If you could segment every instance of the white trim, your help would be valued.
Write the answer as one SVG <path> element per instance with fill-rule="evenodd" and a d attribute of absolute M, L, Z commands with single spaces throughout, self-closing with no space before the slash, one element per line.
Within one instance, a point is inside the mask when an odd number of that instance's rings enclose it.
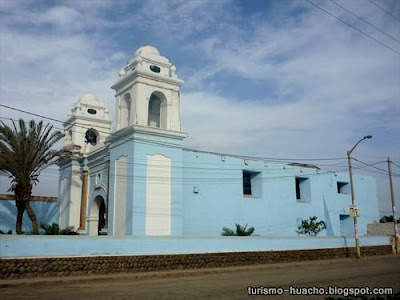
<path fill-rule="evenodd" d="M 145 234 L 153 236 L 167 236 L 171 235 L 171 158 L 158 154 L 153 155 L 147 155 L 146 192 Z"/>

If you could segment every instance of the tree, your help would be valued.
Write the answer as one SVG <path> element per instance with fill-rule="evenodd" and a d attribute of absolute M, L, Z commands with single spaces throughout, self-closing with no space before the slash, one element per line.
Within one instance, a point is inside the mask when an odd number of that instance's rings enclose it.
<path fill-rule="evenodd" d="M 236 231 L 234 231 L 226 227 L 223 227 L 223 232 L 220 234 L 223 236 L 251 236 L 253 233 L 255 229 L 254 227 L 250 227 L 250 228 L 246 230 L 247 226 L 247 223 L 244 227 L 239 224 L 235 224 L 236 228 Z"/>
<path fill-rule="evenodd" d="M 54 129 L 50 124 L 44 126 L 41 120 L 38 124 L 32 119 L 27 127 L 24 120 L 20 119 L 18 122 L 19 128 L 17 128 L 16 123 L 12 120 L 12 127 L 8 127 L 4 122 L 0 121 L 0 172 L 4 173 L 11 178 L 11 186 L 9 190 L 14 193 L 17 210 L 16 230 L 17 234 L 22 234 L 22 219 L 25 209 L 32 223 L 33 233 L 38 235 L 39 231 L 36 216 L 30 204 L 32 193 L 32 187 L 39 182 L 38 178 L 42 170 L 56 162 L 64 150 L 55 150 L 51 149 L 55 143 L 61 139 L 64 135 L 61 131 L 50 132 Z"/>
<path fill-rule="evenodd" d="M 298 230 L 296 230 L 297 233 L 303 235 L 316 236 L 321 230 L 326 229 L 326 224 L 323 220 L 316 222 L 317 218 L 316 216 L 312 216 L 314 217 L 309 217 L 309 220 L 303 220 L 301 221 L 301 225 L 298 226 Z"/>

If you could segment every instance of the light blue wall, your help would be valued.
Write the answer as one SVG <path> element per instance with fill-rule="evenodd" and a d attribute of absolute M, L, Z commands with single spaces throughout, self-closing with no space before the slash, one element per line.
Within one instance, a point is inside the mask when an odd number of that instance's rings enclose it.
<path fill-rule="evenodd" d="M 220 236 L 223 227 L 234 228 L 235 223 L 255 227 L 255 234 L 266 236 L 294 236 L 301 219 L 307 219 L 311 216 L 317 216 L 319 220 L 325 220 L 328 228 L 320 235 L 340 235 L 340 214 L 348 214 L 349 206 L 351 202 L 350 194 L 339 194 L 337 190 L 337 181 L 349 182 L 347 174 L 340 174 L 328 173 L 311 168 L 305 168 L 265 162 L 260 160 L 247 160 L 240 158 L 208 153 L 184 150 L 184 236 Z M 376 188 L 374 179 L 367 176 L 354 176 L 356 202 L 359 206 L 360 215 L 359 219 L 359 231 L 360 235 L 366 234 L 366 224 L 378 219 L 378 202 L 376 196 Z M 242 178 L 243 170 L 262 173 L 257 176 L 262 178 L 262 196 L 256 197 L 243 195 Z M 309 198 L 304 202 L 296 201 L 295 176 L 309 179 L 308 186 Z"/>
<path fill-rule="evenodd" d="M 58 223 L 59 215 L 59 207 L 58 202 L 47 202 L 31 201 L 30 204 L 32 208 L 36 215 L 39 226 L 42 222 L 47 224 Z M 6 233 L 11 229 L 14 235 L 16 232 L 16 225 L 17 209 L 14 201 L 0 200 L 0 230 Z M 26 233 L 32 233 L 32 223 L 25 211 L 23 218 L 23 224 L 22 231 Z"/>
<path fill-rule="evenodd" d="M 352 220 L 340 223 L 340 215 L 348 215 L 351 200 L 350 193 L 340 194 L 337 189 L 337 182 L 349 182 L 348 174 L 329 173 L 315 169 L 232 156 L 182 149 L 182 138 L 125 130 L 121 130 L 119 138 L 113 138 L 106 149 L 88 157 L 89 165 L 89 214 L 94 197 L 101 191 L 103 198 L 107 198 L 107 188 L 109 197 L 108 234 L 113 235 L 113 224 L 114 212 L 115 202 L 121 197 L 121 191 L 115 191 L 115 161 L 122 156 L 128 156 L 128 176 L 116 180 L 126 180 L 127 186 L 126 197 L 127 201 L 125 213 L 126 223 L 124 235 L 145 236 L 146 196 L 146 171 L 147 155 L 161 154 L 171 159 L 172 167 L 171 195 L 172 203 L 171 213 L 172 219 L 171 226 L 172 236 L 220 236 L 223 227 L 234 228 L 236 223 L 255 227 L 255 234 L 263 236 L 297 236 L 296 230 L 302 219 L 307 219 L 312 216 L 316 216 L 327 223 L 327 229 L 321 232 L 321 236 L 340 236 L 342 231 L 353 235 Z M 366 225 L 379 219 L 375 180 L 371 177 L 355 175 L 354 180 L 356 203 L 359 207 L 359 235 L 366 235 Z M 256 196 L 243 195 L 243 171 L 255 172 L 253 187 Z M 302 201 L 296 200 L 295 177 L 307 178 L 303 191 Z M 96 189 L 96 175 L 99 171 L 102 175 L 102 187 Z M 110 165 L 110 183 L 108 188 L 108 157 Z M 60 174 L 68 173 L 69 168 L 64 168 Z"/>
<path fill-rule="evenodd" d="M 182 180 L 183 175 L 182 168 L 182 139 L 172 137 L 135 133 L 130 137 L 123 137 L 110 143 L 110 168 L 111 172 L 110 181 L 110 187 L 109 234 L 113 233 L 112 217 L 114 214 L 114 209 L 115 201 L 118 201 L 118 193 L 115 193 L 115 161 L 120 157 L 124 155 L 128 156 L 128 167 L 127 186 L 126 229 L 126 235 L 136 235 L 141 236 L 145 234 L 146 194 L 146 173 L 147 155 L 161 154 L 171 159 L 171 174 L 172 178 L 171 187 L 171 236 L 181 236 L 183 227 Z"/>
<path fill-rule="evenodd" d="M 309 249 L 354 247 L 354 238 L 336 237 L 222 237 L 215 238 L 169 237 L 113 237 L 101 236 L 97 237 L 77 236 L 12 236 L 2 235 L 0 239 L 0 253 L 2 258 L 20 257 L 61 256 L 112 255 L 135 255 L 193 253 L 207 253 L 253 251 L 290 250 Z M 389 245 L 389 236 L 364 236 L 360 238 L 360 246 Z"/>

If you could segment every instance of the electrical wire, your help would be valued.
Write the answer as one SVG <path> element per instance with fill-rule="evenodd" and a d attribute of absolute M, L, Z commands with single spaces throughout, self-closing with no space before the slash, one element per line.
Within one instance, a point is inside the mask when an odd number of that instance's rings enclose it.
<path fill-rule="evenodd" d="M 351 158 L 354 159 L 356 161 L 368 166 L 378 170 L 382 171 L 386 174 L 390 174 L 389 173 L 388 171 L 374 166 L 359 160 L 355 158 Z M 392 175 L 399 176 L 400 176 L 400 174 L 392 173 Z"/>
<path fill-rule="evenodd" d="M 366 0 L 368 1 L 383 11 L 399 21 L 400 21 L 400 18 L 399 18 L 391 13 L 391 12 L 388 11 L 384 8 L 373 1 L 371 0 Z"/>
<path fill-rule="evenodd" d="M 257 157 L 236 155 L 224 153 L 219 153 L 207 151 L 196 150 L 188 148 L 182 148 L 186 151 L 191 151 L 195 153 L 199 153 L 216 155 L 232 157 L 247 160 L 260 160 L 276 162 L 281 163 L 291 161 L 321 161 L 342 160 L 346 159 L 345 157 L 325 158 L 281 158 L 261 157 Z M 2 104 L 0 106 L 13 110 L 21 112 L 39 117 L 57 122 L 64 124 L 69 124 L 81 127 L 87 130 L 87 128 L 83 126 L 79 126 L 79 125 L 61 121 L 56 119 L 47 117 L 43 115 L 33 113 Z M 385 172 L 386 175 L 388 171 L 373 166 L 374 164 L 368 164 L 353 158 L 354 160 L 359 162 L 370 167 L 373 167 L 378 170 Z M 141 140 L 145 143 L 150 143 L 150 141 L 145 139 L 135 138 L 137 140 Z M 161 143 L 162 142 L 158 143 L 165 146 L 165 142 Z M 400 176 L 400 175 L 395 173 L 394 176 Z M 111 134 L 108 132 L 104 132 L 102 133 Z M 327 171 L 330 172 L 338 172 L 336 171 Z M 155 141 L 151 141 L 151 143 L 155 143 Z M 301 168 L 301 166 L 297 166 L 296 169 L 299 167 Z M 62 131 L 64 129 L 58 128 Z M 381 163 L 383 162 L 379 162 L 375 164 Z M 192 167 L 186 167 L 189 168 L 194 168 Z M 1 117 L 3 119 L 7 118 Z M 175 147 L 177 145 L 172 145 Z M 382 174 L 377 172 L 376 172 L 378 174 Z"/>
<path fill-rule="evenodd" d="M 400 55 L 400 52 L 394 49 L 375 38 L 361 30 L 355 27 L 349 23 L 336 16 L 323 8 L 312 2 L 308 0 L 303 0 L 309 3 L 315 7 L 329 15 L 338 20 L 362 34 L 373 40 L 383 46 L 397 54 Z"/>
<path fill-rule="evenodd" d="M 397 164 L 392 161 L 390 161 L 391 163 L 399 168 L 400 168 L 400 165 Z"/>
<path fill-rule="evenodd" d="M 273 160 L 278 162 L 283 161 L 323 161 L 338 160 L 342 160 L 346 159 L 345 157 L 325 158 L 279 158 L 257 157 L 247 156 L 235 155 L 224 153 L 219 153 L 207 151 L 197 150 L 192 149 L 188 148 L 183 148 L 184 150 L 196 152 L 200 153 L 215 154 L 233 157 L 244 159 L 259 160 Z M 52 118 L 47 117 L 43 115 L 33 113 L 20 109 L 15 108 L 4 104 L 0 104 L 0 106 L 13 110 L 32 115 L 57 122 L 64 124 L 73 125 L 83 128 L 86 130 L 89 128 L 76 124 L 74 124 L 69 122 L 65 122 Z M 108 135 L 111 133 L 105 131 L 97 130 L 100 132 Z M 149 140 L 143 139 L 135 138 L 135 140 L 140 140 L 144 141 L 149 142 Z M 165 145 L 165 141 L 164 143 L 158 142 L 162 145 Z M 173 144 L 175 148 L 178 145 Z M 154 140 L 152 143 L 156 143 Z"/>
<path fill-rule="evenodd" d="M 388 34 L 382 30 L 366 20 L 361 17 L 360 17 L 349 10 L 343 6 L 332 0 L 328 0 L 344 10 L 352 15 L 357 18 L 366 23 L 377 30 L 385 35 L 395 41 L 400 42 L 400 40 Z"/>

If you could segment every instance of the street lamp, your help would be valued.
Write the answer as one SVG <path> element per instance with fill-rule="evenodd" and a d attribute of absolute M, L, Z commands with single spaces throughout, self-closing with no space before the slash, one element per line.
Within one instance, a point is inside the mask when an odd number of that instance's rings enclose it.
<path fill-rule="evenodd" d="M 352 171 L 351 158 L 350 156 L 353 151 L 357 146 L 361 142 L 366 139 L 371 139 L 373 135 L 369 135 L 365 136 L 361 139 L 348 151 L 347 152 L 348 163 L 349 169 L 349 176 L 350 180 L 351 194 L 352 205 L 354 208 L 355 202 L 354 188 L 353 184 Z M 357 220 L 357 213 L 356 213 L 353 218 L 354 222 L 355 242 L 356 250 L 356 255 L 357 259 L 361 257 L 360 251 Z"/>

